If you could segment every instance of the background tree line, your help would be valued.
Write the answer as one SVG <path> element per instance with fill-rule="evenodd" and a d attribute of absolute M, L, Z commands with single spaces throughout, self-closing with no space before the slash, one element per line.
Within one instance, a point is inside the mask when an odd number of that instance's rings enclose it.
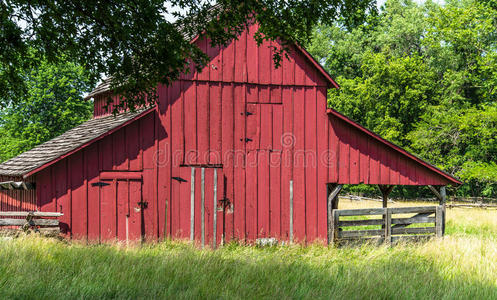
<path fill-rule="evenodd" d="M 497 197 L 497 1 L 451 0 L 442 5 L 428 1 L 423 4 L 408 0 L 388 0 L 379 10 L 369 9 L 365 18 L 338 18 L 333 24 L 325 23 L 316 26 L 306 47 L 325 67 L 341 86 L 341 90 L 331 90 L 329 96 L 329 105 L 361 124 L 466 182 L 456 190 L 457 195 Z M 83 66 L 62 55 L 57 60 L 40 58 L 45 56 L 34 49 L 28 51 L 30 63 L 18 69 L 15 77 L 23 81 L 24 93 L 2 93 L 3 107 L 0 111 L 0 162 L 10 158 L 66 131 L 91 117 L 92 103 L 81 99 L 95 84 L 95 75 Z M 424 194 L 420 189 L 396 188 L 393 195 L 415 197 Z M 368 194 L 378 193 L 375 187 L 362 186 L 351 189 Z M 9 70 L 0 68 L 2 74 Z"/>
<path fill-rule="evenodd" d="M 376 12 L 370 13 L 365 22 L 351 29 L 337 22 L 332 26 L 320 25 L 315 28 L 312 42 L 306 48 L 320 61 L 341 86 L 341 90 L 332 90 L 329 94 L 329 105 L 368 128 L 461 179 L 465 184 L 457 189 L 457 194 L 463 196 L 476 196 L 497 197 L 497 9 L 496 1 L 449 0 L 442 5 L 427 1 L 423 4 L 408 0 L 389 0 Z M 418 189 L 395 189 L 398 196 L 416 196 Z M 371 187 L 354 188 L 366 193 L 373 193 Z"/>

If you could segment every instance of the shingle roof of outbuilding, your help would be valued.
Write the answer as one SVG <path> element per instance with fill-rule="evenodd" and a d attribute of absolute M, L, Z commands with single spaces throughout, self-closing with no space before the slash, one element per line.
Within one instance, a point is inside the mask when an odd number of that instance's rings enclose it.
<path fill-rule="evenodd" d="M 88 145 L 102 137 L 109 134 L 152 111 L 154 109 L 150 107 L 137 110 L 133 112 L 122 113 L 116 116 L 112 115 L 99 118 L 92 119 L 58 136 L 1 164 L 0 165 L 0 175 L 15 176 L 28 176 L 35 171 L 41 170 L 46 165 L 54 162 Z"/>

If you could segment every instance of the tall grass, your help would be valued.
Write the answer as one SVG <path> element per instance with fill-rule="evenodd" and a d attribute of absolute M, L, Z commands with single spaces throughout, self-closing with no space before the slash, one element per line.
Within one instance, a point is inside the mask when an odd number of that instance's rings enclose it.
<path fill-rule="evenodd" d="M 393 247 L 365 245 L 360 247 L 338 248 L 315 245 L 303 247 L 297 245 L 268 248 L 260 248 L 229 244 L 216 251 L 197 249 L 187 243 L 168 241 L 164 243 L 130 247 L 115 245 L 90 246 L 34 237 L 0 241 L 0 298 L 34 299 L 115 298 L 135 299 L 140 298 L 234 298 L 375 299 L 497 299 L 497 239 L 461 230 L 453 225 L 461 216 L 449 213 L 448 230 L 454 233 L 444 238 L 416 244 L 401 244 Z M 488 215 L 483 222 L 481 216 L 461 220 L 465 222 L 480 224 L 486 222 L 493 234 L 497 235 L 497 227 L 493 227 L 493 219 Z M 489 212 L 479 212 L 485 217 Z"/>

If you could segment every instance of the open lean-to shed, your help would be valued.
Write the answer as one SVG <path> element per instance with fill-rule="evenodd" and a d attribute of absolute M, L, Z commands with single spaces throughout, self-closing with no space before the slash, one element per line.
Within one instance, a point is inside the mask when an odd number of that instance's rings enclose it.
<path fill-rule="evenodd" d="M 442 186 L 461 183 L 453 177 L 380 137 L 327 106 L 327 89 L 339 87 L 326 71 L 301 47 L 293 46 L 288 60 L 284 59 L 280 68 L 275 68 L 269 42 L 258 47 L 252 37 L 255 26 L 225 47 L 211 47 L 206 39 L 198 38 L 194 40 L 212 59 L 201 73 L 191 72 L 169 86 L 159 86 L 157 106 L 112 116 L 103 107 L 111 92 L 106 81 L 90 94 L 94 101 L 94 118 L 43 144 L 0 165 L 1 185 L 1 210 L 37 210 L 64 213 L 60 220 L 61 230 L 72 238 L 96 241 L 136 239 L 157 240 L 165 237 L 191 239 L 203 244 L 214 245 L 234 239 L 251 242 L 264 237 L 274 237 L 281 241 L 308 242 L 329 239 L 331 209 L 337 206 L 337 196 L 342 184 L 378 184 L 386 196 L 394 185 L 429 185 L 445 194 Z"/>

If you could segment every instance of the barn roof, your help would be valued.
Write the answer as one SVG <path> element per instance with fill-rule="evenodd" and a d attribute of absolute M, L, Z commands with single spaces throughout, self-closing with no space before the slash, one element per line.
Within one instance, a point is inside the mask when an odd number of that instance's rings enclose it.
<path fill-rule="evenodd" d="M 327 108 L 327 113 L 341 120 L 365 134 L 383 144 L 389 148 L 414 161 L 423 167 L 431 171 L 436 173 L 444 178 L 452 184 L 459 185 L 463 183 L 453 176 L 443 171 L 431 164 L 421 159 L 405 150 L 404 149 L 385 139 L 384 139 L 377 134 L 369 130 L 333 109 Z"/>
<path fill-rule="evenodd" d="M 92 119 L 60 135 L 1 164 L 0 165 L 0 175 L 13 176 L 28 176 L 83 148 L 106 135 L 110 134 L 118 129 L 151 112 L 154 108 L 150 107 L 130 112 L 122 113 L 116 116 L 112 115 L 99 118 Z"/>

